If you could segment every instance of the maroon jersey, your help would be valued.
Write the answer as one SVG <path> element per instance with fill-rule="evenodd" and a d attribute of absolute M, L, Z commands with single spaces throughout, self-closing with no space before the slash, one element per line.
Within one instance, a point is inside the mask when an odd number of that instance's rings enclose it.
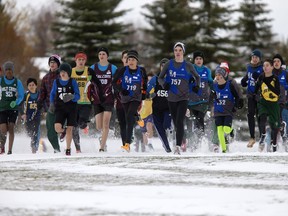
<path fill-rule="evenodd" d="M 114 104 L 114 100 L 112 88 L 112 66 L 109 62 L 109 64 L 106 70 L 104 71 L 99 70 L 98 66 L 96 63 L 94 66 L 95 73 L 97 77 L 101 83 L 103 95 L 103 104 L 109 104 L 113 105 Z M 94 104 L 99 104 L 100 102 L 101 101 L 97 102 Z"/>

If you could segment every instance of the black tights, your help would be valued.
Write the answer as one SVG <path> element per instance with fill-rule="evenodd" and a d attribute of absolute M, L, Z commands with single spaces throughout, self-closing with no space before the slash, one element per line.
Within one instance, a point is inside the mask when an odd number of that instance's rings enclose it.
<path fill-rule="evenodd" d="M 126 130 L 125 143 L 131 144 L 132 137 L 134 125 L 136 120 L 137 112 L 139 105 L 140 107 L 141 102 L 137 101 L 130 101 L 132 102 L 124 103 L 123 106 L 125 112 L 126 126 Z"/>
<path fill-rule="evenodd" d="M 188 103 L 187 99 L 182 101 L 176 102 L 168 102 L 169 108 L 173 121 L 174 125 L 176 129 L 176 144 L 177 146 L 181 146 L 184 134 L 184 120 L 187 109 Z"/>
<path fill-rule="evenodd" d="M 257 114 L 257 102 L 255 98 L 255 96 L 251 97 L 248 97 L 248 113 L 247 115 L 248 119 L 248 123 L 250 135 L 250 137 L 255 139 L 255 117 Z M 260 126 L 260 122 L 258 121 L 259 130 L 261 131 Z M 261 134 L 260 135 L 261 137 Z"/>
<path fill-rule="evenodd" d="M 126 121 L 124 108 L 117 108 L 116 111 L 117 116 L 120 128 L 120 133 L 123 145 L 125 144 L 126 140 L 125 141 L 126 135 Z"/>

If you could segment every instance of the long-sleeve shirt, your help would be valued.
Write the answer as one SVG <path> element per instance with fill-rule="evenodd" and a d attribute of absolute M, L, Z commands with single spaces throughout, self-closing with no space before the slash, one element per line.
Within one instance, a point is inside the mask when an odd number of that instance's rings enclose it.
<path fill-rule="evenodd" d="M 72 102 L 77 102 L 80 98 L 80 94 L 79 90 L 78 85 L 75 79 L 72 79 L 72 84 L 74 92 L 74 99 L 73 97 Z M 57 93 L 57 86 L 56 79 L 53 83 L 53 84 L 50 95 L 50 103 L 54 103 L 55 102 L 55 98 Z M 69 80 L 65 81 L 64 81 L 60 79 L 59 80 L 59 81 L 62 86 L 66 86 L 68 84 Z"/>
<path fill-rule="evenodd" d="M 256 93 L 259 92 L 261 98 L 267 101 L 278 102 L 280 95 L 280 84 L 279 80 L 277 76 L 273 74 L 271 76 L 267 77 L 266 78 L 265 74 L 261 74 L 258 78 L 258 80 L 256 84 Z"/>
<path fill-rule="evenodd" d="M 47 113 L 50 103 L 50 93 L 52 89 L 53 82 L 58 78 L 59 78 L 59 72 L 58 70 L 54 72 L 51 71 L 43 77 L 41 84 L 40 90 L 40 94 L 38 99 L 38 103 L 44 106 L 45 113 L 46 111 Z"/>
<path fill-rule="evenodd" d="M 195 81 L 195 86 L 200 86 L 200 77 L 196 71 L 195 70 L 194 66 L 189 62 L 184 61 L 184 62 L 176 62 L 173 58 L 173 60 L 168 61 L 163 67 L 162 71 L 160 72 L 158 80 L 160 85 L 164 87 L 166 80 L 167 77 L 172 75 L 177 77 L 177 73 L 181 72 L 182 74 L 182 69 L 186 71 L 188 75 L 189 76 L 193 77 Z M 182 82 L 178 79 L 173 81 L 177 81 L 177 85 L 178 93 L 171 92 L 171 88 L 169 91 L 168 96 L 168 101 L 175 102 L 183 100 L 189 100 L 189 88 L 190 80 L 185 78 L 181 78 Z M 173 73 L 171 74 L 170 74 L 170 70 L 175 70 L 176 71 L 171 71 Z"/>
<path fill-rule="evenodd" d="M 147 84 L 147 77 L 145 68 L 138 66 L 137 67 L 134 71 L 134 69 L 131 69 L 127 66 L 121 68 L 115 74 L 113 78 L 112 83 L 114 90 L 115 90 L 120 93 L 121 103 L 126 103 L 129 101 L 134 101 L 132 100 L 141 101 L 141 96 L 143 101 L 145 94 L 146 96 Z M 123 81 L 126 70 L 127 70 L 130 76 L 136 75 L 138 71 L 138 69 L 141 75 L 141 86 L 138 87 L 142 88 L 137 90 L 141 90 L 137 92 L 132 90 L 129 90 L 131 94 L 127 95 L 127 96 L 122 94 L 121 92 L 123 89 Z M 133 96 L 131 95 L 132 93 L 133 95 Z M 141 95 L 142 93 L 142 97 Z"/>

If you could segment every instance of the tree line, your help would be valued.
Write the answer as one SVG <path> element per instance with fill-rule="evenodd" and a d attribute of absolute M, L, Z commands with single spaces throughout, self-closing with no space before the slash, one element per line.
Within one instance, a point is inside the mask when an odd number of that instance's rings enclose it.
<path fill-rule="evenodd" d="M 53 53 L 57 53 L 73 65 L 73 58 L 75 53 L 82 50 L 88 54 L 88 64 L 96 63 L 97 59 L 96 52 L 98 47 L 103 46 L 109 47 L 110 55 L 110 62 L 120 66 L 120 55 L 122 50 L 131 48 L 138 50 L 141 62 L 148 70 L 157 71 L 159 59 L 172 57 L 172 47 L 177 40 L 186 43 L 186 56 L 188 60 L 194 50 L 202 50 L 205 54 L 205 64 L 209 65 L 212 70 L 215 65 L 224 60 L 229 62 L 232 71 L 240 71 L 245 70 L 245 65 L 249 59 L 250 52 L 256 48 L 260 49 L 268 58 L 275 53 L 281 53 L 287 59 L 288 41 L 276 41 L 276 33 L 272 31 L 272 20 L 269 8 L 260 0 L 240 0 L 238 5 L 232 5 L 229 0 L 156 0 L 144 6 L 142 14 L 149 27 L 137 26 L 131 23 L 132 17 L 128 20 L 120 21 L 123 16 L 129 14 L 131 10 L 119 10 L 118 7 L 122 0 L 74 0 L 70 1 L 56 0 L 56 5 L 43 6 L 40 10 L 23 10 L 19 13 L 15 9 L 15 2 L 8 1 L 4 4 L 0 1 L 0 64 L 9 59 L 14 61 L 18 69 L 20 78 L 24 78 L 33 74 L 36 78 L 37 69 L 30 62 L 31 57 L 48 56 Z"/>

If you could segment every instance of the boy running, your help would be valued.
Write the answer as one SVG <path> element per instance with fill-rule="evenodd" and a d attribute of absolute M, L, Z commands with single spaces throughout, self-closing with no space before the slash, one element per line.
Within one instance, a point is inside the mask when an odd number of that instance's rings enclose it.
<path fill-rule="evenodd" d="M 76 124 L 77 110 L 77 102 L 80 98 L 79 90 L 77 82 L 71 77 L 72 69 L 70 65 L 66 63 L 62 63 L 59 68 L 60 74 L 60 78 L 56 79 L 53 83 L 52 89 L 50 95 L 50 104 L 48 112 L 55 113 L 55 130 L 58 134 L 63 133 L 64 129 L 63 126 L 66 122 L 67 127 L 66 132 L 66 155 L 69 156 L 71 155 L 72 130 Z"/>

